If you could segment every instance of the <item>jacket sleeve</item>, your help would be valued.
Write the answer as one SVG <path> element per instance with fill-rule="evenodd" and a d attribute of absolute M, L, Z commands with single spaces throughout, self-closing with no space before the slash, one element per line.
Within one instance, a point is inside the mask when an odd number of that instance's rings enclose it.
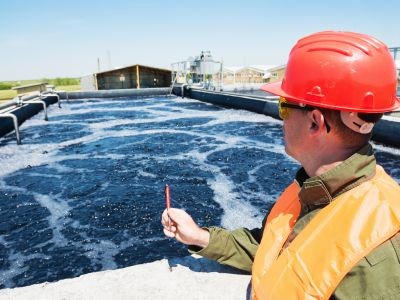
<path fill-rule="evenodd" d="M 251 230 L 244 228 L 240 228 L 233 231 L 229 231 L 225 229 L 216 227 L 204 228 L 210 231 L 210 241 L 208 246 L 204 248 L 200 248 L 195 246 L 189 246 L 189 253 L 195 253 L 202 256 L 216 261 L 222 264 L 227 265 L 249 272 L 251 272 L 253 261 L 258 247 L 261 240 L 262 229 L 258 228 Z"/>

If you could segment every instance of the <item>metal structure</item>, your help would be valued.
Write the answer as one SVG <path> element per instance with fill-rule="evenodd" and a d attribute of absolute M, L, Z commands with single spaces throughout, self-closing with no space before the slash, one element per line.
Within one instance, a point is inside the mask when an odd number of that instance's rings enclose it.
<path fill-rule="evenodd" d="M 399 53 L 400 51 L 400 47 L 390 47 L 389 50 L 393 55 L 394 60 L 396 61 L 398 51 Z"/>
<path fill-rule="evenodd" d="M 172 87 L 175 83 L 195 85 L 202 88 L 215 90 L 218 89 L 222 89 L 222 83 L 223 65 L 222 61 L 218 61 L 214 60 L 212 56 L 210 51 L 201 51 L 201 55 L 194 57 L 189 57 L 187 60 L 173 63 L 171 64 L 172 70 L 173 82 Z"/>
<path fill-rule="evenodd" d="M 32 84 L 14 87 L 12 89 L 17 91 L 18 96 L 19 95 L 22 95 L 34 92 L 39 92 L 41 93 L 47 91 L 48 87 L 48 83 L 34 83 L 36 84 Z"/>

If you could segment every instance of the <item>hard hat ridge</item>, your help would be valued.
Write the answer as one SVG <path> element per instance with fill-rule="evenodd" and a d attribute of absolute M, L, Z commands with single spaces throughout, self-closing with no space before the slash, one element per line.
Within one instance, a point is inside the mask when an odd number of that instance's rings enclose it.
<path fill-rule="evenodd" d="M 399 101 L 396 97 L 397 76 L 394 61 L 386 45 L 375 38 L 364 34 L 340 31 L 324 31 L 309 35 L 299 40 L 291 50 L 284 77 L 282 82 L 263 85 L 261 89 L 274 94 L 299 102 L 314 106 L 346 111 L 369 113 L 380 113 L 390 111 L 399 107 Z"/>

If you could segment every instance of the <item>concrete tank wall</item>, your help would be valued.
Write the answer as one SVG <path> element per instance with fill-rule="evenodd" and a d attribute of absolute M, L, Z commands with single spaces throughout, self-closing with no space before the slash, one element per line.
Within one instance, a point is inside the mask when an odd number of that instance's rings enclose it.
<path fill-rule="evenodd" d="M 192 98 L 198 100 L 218 105 L 240 109 L 243 109 L 258 113 L 264 114 L 275 118 L 279 118 L 277 103 L 277 101 L 268 100 L 268 97 L 257 97 L 240 95 L 231 93 L 215 92 L 191 88 L 187 86 L 176 86 L 173 90 L 174 94 L 182 97 L 182 92 L 184 97 Z M 400 115 L 397 111 L 398 116 L 394 114 L 386 116 L 375 125 L 373 132 L 372 140 L 394 147 L 400 148 Z"/>
<path fill-rule="evenodd" d="M 63 99 L 74 99 L 97 98 L 106 98 L 129 97 L 144 97 L 164 95 L 169 95 L 171 90 L 169 87 L 167 88 L 156 88 L 134 89 L 120 89 L 108 90 L 90 91 L 68 92 L 59 92 L 60 98 Z"/>

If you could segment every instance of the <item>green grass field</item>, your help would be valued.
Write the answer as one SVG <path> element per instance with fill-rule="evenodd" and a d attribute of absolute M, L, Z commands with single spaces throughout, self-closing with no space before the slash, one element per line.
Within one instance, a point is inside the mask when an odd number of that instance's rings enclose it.
<path fill-rule="evenodd" d="M 65 86 L 56 86 L 55 90 L 71 91 L 79 91 L 80 89 L 80 85 L 67 85 Z"/>
<path fill-rule="evenodd" d="M 14 90 L 0 90 L 0 101 L 6 101 L 11 99 L 17 96 L 17 92 Z"/>
<path fill-rule="evenodd" d="M 61 83 L 65 82 L 69 82 L 67 80 L 59 79 L 49 79 L 45 79 L 43 80 L 34 80 L 12 81 L 8 81 L 0 82 L 0 84 L 8 84 L 12 86 L 12 87 L 17 86 L 27 85 L 36 83 L 45 82 L 49 82 L 47 83 L 52 84 L 55 86 L 55 90 L 70 91 L 78 91 L 80 90 L 80 86 L 79 81 L 75 80 L 74 84 L 69 84 L 65 85 Z M 6 89 L 4 90 L 0 90 L 0 101 L 2 102 L 10 100 L 17 96 L 17 92 L 14 90 L 10 89 Z M 57 84 L 55 83 L 59 82 L 62 84 Z"/>

